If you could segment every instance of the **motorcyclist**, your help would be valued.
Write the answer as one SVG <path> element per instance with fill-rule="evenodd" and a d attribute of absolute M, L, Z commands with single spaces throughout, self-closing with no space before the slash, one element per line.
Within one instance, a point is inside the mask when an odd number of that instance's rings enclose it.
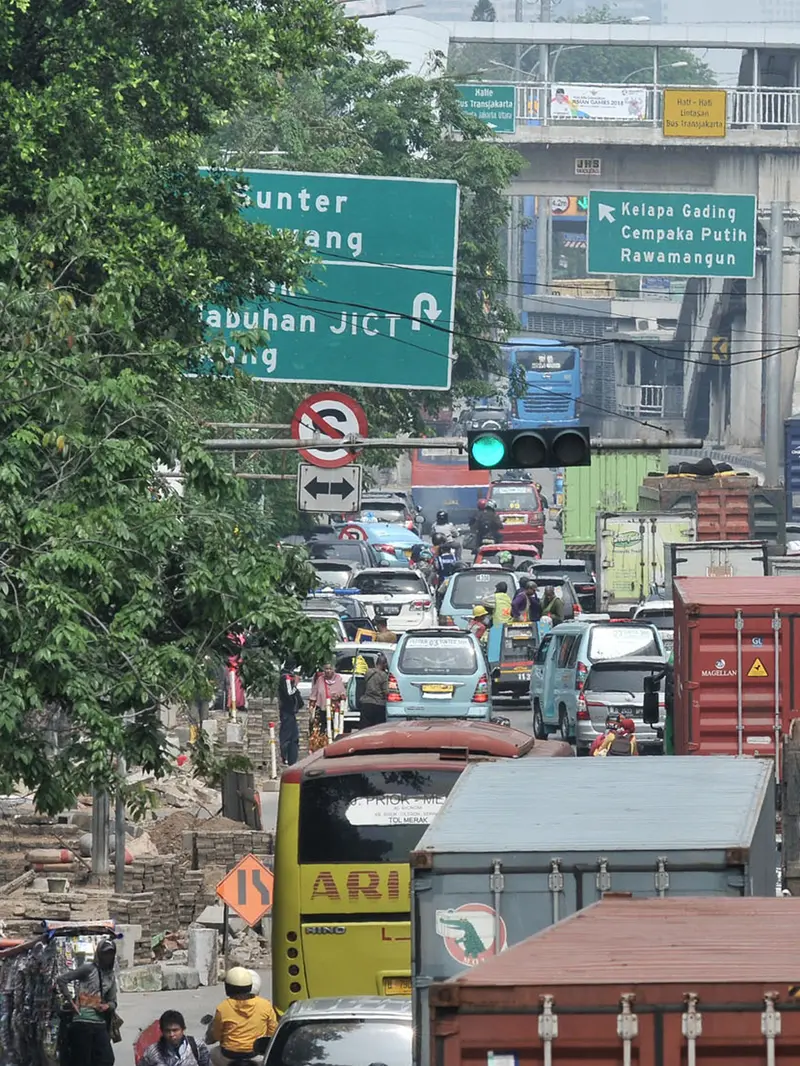
<path fill-rule="evenodd" d="M 462 545 L 460 540 L 458 527 L 450 521 L 447 510 L 438 510 L 432 529 L 432 536 L 439 535 L 444 537 L 446 543 L 452 545 L 456 556 L 456 560 L 460 558 Z"/>
<path fill-rule="evenodd" d="M 617 711 L 609 711 L 606 720 L 606 732 L 594 740 L 590 749 L 590 755 L 595 757 L 622 756 L 638 755 L 635 733 L 635 722 L 629 718 L 623 718 Z"/>
<path fill-rule="evenodd" d="M 276 1013 L 271 1002 L 253 993 L 253 974 L 242 966 L 234 966 L 225 974 L 225 990 L 227 998 L 219 1005 L 206 1033 L 206 1043 L 218 1045 L 211 1050 L 211 1061 L 214 1066 L 226 1066 L 261 1055 L 265 1049 L 258 1046 L 266 1038 L 272 1037 L 278 1026 Z"/>
<path fill-rule="evenodd" d="M 500 542 L 502 530 L 502 521 L 497 513 L 496 504 L 493 500 L 488 499 L 483 510 L 479 511 L 475 519 L 475 528 L 477 547 L 486 541 Z"/>
<path fill-rule="evenodd" d="M 440 533 L 434 533 L 432 538 L 434 570 L 438 585 L 441 586 L 455 571 L 458 560 L 451 542 L 448 542 L 444 535 Z"/>

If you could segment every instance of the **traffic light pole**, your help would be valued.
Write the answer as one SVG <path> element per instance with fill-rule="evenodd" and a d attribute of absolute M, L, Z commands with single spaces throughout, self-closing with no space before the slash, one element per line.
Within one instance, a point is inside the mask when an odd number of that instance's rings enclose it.
<path fill-rule="evenodd" d="M 322 448 L 363 450 L 367 448 L 396 449 L 402 450 L 419 448 L 449 450 L 457 449 L 467 454 L 467 437 L 372 438 L 355 435 L 332 438 L 327 436 L 317 435 L 300 441 L 290 438 L 262 439 L 211 439 L 201 442 L 210 451 L 256 451 L 314 449 Z M 697 438 L 667 438 L 661 441 L 639 439 L 591 438 L 591 452 L 632 451 L 673 451 L 702 449 L 705 442 Z"/>

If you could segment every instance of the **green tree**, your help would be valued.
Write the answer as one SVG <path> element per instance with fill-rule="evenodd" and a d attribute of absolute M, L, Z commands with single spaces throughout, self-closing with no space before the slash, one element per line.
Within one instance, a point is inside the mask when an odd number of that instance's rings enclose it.
<path fill-rule="evenodd" d="M 455 395 L 488 391 L 487 377 L 498 368 L 497 338 L 513 327 L 515 320 L 507 306 L 507 278 L 498 238 L 508 213 L 507 186 L 522 162 L 517 153 L 497 144 L 487 126 L 463 113 L 452 81 L 440 76 L 424 78 L 408 74 L 406 65 L 377 52 L 362 58 L 346 54 L 322 70 L 288 79 L 279 105 L 270 115 L 247 109 L 217 139 L 232 152 L 230 166 L 264 166 L 266 151 L 277 149 L 286 154 L 266 158 L 280 168 L 376 175 L 390 175 L 457 180 L 461 189 L 454 347 L 457 357 L 453 377 Z M 371 430 L 394 432 L 419 428 L 421 406 L 434 410 L 442 403 L 442 394 L 407 393 L 397 390 L 370 390 L 362 399 L 369 404 Z M 288 414 L 298 390 L 275 389 L 273 413 Z M 404 357 L 400 343 L 396 358 Z"/>
<path fill-rule="evenodd" d="M 229 651 L 227 632 L 252 628 L 260 638 L 245 654 L 245 671 L 258 684 L 291 652 L 308 666 L 326 652 L 331 634 L 302 615 L 300 600 L 314 580 L 301 553 L 275 548 L 274 524 L 228 467 L 202 447 L 208 412 L 225 411 L 232 420 L 258 402 L 253 384 L 239 375 L 186 376 L 210 363 L 228 371 L 221 349 L 204 344 L 197 307 L 217 294 L 223 279 L 231 301 L 258 295 L 270 282 L 296 283 L 308 268 L 308 257 L 293 237 L 243 223 L 233 185 L 198 171 L 209 137 L 245 98 L 265 112 L 276 102 L 276 81 L 362 48 L 362 31 L 325 0 L 8 0 L 0 8 L 0 493 L 0 790 L 22 782 L 45 811 L 62 809 L 78 791 L 113 782 L 115 754 L 158 774 L 165 763 L 158 709 L 166 701 L 185 702 L 210 691 L 210 677 Z M 173 492 L 159 470 L 180 471 L 182 492 Z"/>

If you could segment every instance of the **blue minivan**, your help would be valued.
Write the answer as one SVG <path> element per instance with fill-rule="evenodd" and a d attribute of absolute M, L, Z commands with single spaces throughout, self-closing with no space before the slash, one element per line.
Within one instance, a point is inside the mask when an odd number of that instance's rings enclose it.
<path fill-rule="evenodd" d="M 513 599 L 519 588 L 520 577 L 525 576 L 492 564 L 474 566 L 468 569 L 456 572 L 448 581 L 439 608 L 439 621 L 442 626 L 454 626 L 465 631 L 472 616 L 473 608 L 495 593 L 495 586 L 501 581 L 506 583 L 509 596 Z"/>
<path fill-rule="evenodd" d="M 585 681 L 592 664 L 609 660 L 642 659 L 666 662 L 665 650 L 659 631 L 654 625 L 625 619 L 616 621 L 567 622 L 557 625 L 539 644 L 531 674 L 530 691 L 534 737 L 544 739 L 557 732 L 564 741 L 575 742 L 578 713 L 588 714 L 581 706 Z"/>
<path fill-rule="evenodd" d="M 409 631 L 401 636 L 390 664 L 389 688 L 386 709 L 388 718 L 452 718 L 490 720 L 492 713 L 489 672 L 483 649 L 474 634 L 453 627 Z"/>

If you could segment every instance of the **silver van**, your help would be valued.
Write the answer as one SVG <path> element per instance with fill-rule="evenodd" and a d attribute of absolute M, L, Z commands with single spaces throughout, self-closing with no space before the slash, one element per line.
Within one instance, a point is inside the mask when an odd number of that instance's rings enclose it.
<path fill-rule="evenodd" d="M 532 669 L 530 690 L 534 737 L 544 739 L 557 732 L 565 740 L 572 743 L 576 740 L 578 712 L 584 710 L 582 692 L 591 666 L 595 662 L 633 658 L 666 662 L 664 646 L 658 629 L 650 624 L 622 619 L 594 622 L 565 622 L 555 627 L 540 643 Z"/>

